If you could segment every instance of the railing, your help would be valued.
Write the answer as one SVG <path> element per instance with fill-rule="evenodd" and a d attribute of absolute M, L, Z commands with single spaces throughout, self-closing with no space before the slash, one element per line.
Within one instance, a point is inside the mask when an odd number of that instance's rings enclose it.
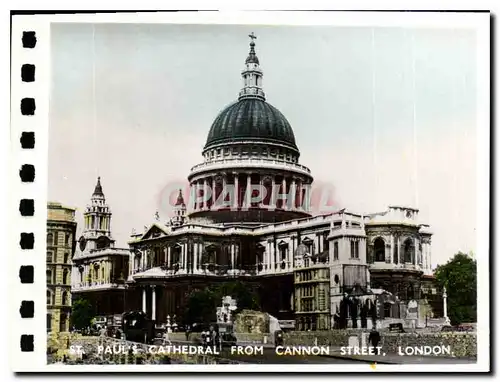
<path fill-rule="evenodd" d="M 246 159 L 237 158 L 235 159 L 218 159 L 196 165 L 191 168 L 191 173 L 200 172 L 198 171 L 208 170 L 220 167 L 222 165 L 236 166 L 247 167 L 257 167 L 266 166 L 275 167 L 281 169 L 284 167 L 286 167 L 301 171 L 310 174 L 311 172 L 309 168 L 305 166 L 295 163 L 290 162 L 263 158 L 255 159 L 250 158 Z"/>
<path fill-rule="evenodd" d="M 178 262 L 170 266 L 165 264 L 139 268 L 135 268 L 128 279 L 131 280 L 140 273 L 153 269 L 157 272 L 152 273 L 150 277 L 170 277 L 190 275 L 223 276 L 231 277 L 238 276 L 254 276 L 293 273 L 293 263 L 290 261 L 280 261 L 270 265 L 262 263 L 240 266 L 234 269 L 229 265 L 221 265 L 213 263 L 206 263 L 200 264 L 198 268 L 194 269 L 191 263 L 187 269 Z"/>
<path fill-rule="evenodd" d="M 75 291 L 78 290 L 93 290 L 106 289 L 110 289 L 114 288 L 121 289 L 125 287 L 125 281 L 123 278 L 118 280 L 113 280 L 109 282 L 97 282 L 99 281 L 91 282 L 83 282 L 72 284 L 71 289 Z"/>

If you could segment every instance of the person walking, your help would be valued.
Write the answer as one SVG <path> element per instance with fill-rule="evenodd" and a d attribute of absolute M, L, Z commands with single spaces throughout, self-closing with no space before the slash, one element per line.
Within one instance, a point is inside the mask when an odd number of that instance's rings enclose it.
<path fill-rule="evenodd" d="M 381 340 L 381 338 L 380 334 L 377 330 L 375 326 L 374 326 L 368 337 L 368 341 L 371 346 L 375 348 L 377 347 Z"/>

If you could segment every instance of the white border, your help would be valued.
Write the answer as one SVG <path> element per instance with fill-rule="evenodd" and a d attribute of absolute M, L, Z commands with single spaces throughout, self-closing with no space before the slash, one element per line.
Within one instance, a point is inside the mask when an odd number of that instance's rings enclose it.
<path fill-rule="evenodd" d="M 477 164 L 478 168 L 477 211 L 478 305 L 478 360 L 477 364 L 393 365 L 377 365 L 376 371 L 416 371 L 420 372 L 465 371 L 489 371 L 489 260 L 489 179 L 489 35 L 490 15 L 486 13 L 424 13 L 344 12 L 340 13 L 270 12 L 240 12 L 226 11 L 216 13 L 159 13 L 14 16 L 12 25 L 11 160 L 9 166 L 12 189 L 9 200 L 10 227 L 8 240 L 9 244 L 9 286 L 15 291 L 9 301 L 11 323 L 10 338 L 12 359 L 11 366 L 16 371 L 149 371 L 242 371 L 249 372 L 284 371 L 283 365 L 176 365 L 163 366 L 125 365 L 90 365 L 84 366 L 46 365 L 45 247 L 46 227 L 48 124 L 48 110 L 50 54 L 50 22 L 173 23 L 224 24 L 313 25 L 358 26 L 461 28 L 476 29 L 478 38 L 477 63 L 478 107 Z M 290 372 L 307 371 L 319 372 L 374 371 L 369 365 L 319 364 L 288 364 L 285 369 Z M 19 198 L 36 196 L 35 218 L 21 218 L 18 209 Z M 23 163 L 36 164 L 36 179 L 34 184 L 21 184 L 18 171 Z M 31 285 L 20 285 L 18 275 L 19 265 L 33 264 L 35 268 L 35 283 Z M 21 117 L 19 106 L 23 96 L 33 96 L 36 100 L 36 115 L 31 117 Z M 20 79 L 21 64 L 30 62 L 36 64 L 36 82 L 24 85 Z M 19 306 L 22 299 L 32 299 L 36 300 L 35 319 L 20 319 Z M 35 232 L 35 250 L 26 252 L 19 249 L 19 231 Z M 35 333 L 35 352 L 22 354 L 19 349 L 19 338 L 22 333 Z M 20 150 L 19 138 L 21 131 L 36 131 L 36 145 L 34 150 Z M 36 49 L 22 49 L 21 38 L 23 30 L 36 30 L 37 40 Z M 436 9 L 436 4 L 426 3 L 418 8 Z"/>

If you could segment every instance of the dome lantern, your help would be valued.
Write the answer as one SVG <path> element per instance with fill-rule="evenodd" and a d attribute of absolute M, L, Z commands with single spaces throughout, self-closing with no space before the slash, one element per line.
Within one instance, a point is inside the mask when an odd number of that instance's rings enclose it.
<path fill-rule="evenodd" d="M 251 40 L 249 54 L 245 62 L 245 68 L 242 72 L 243 83 L 243 87 L 239 94 L 239 100 L 251 98 L 256 98 L 265 101 L 265 94 L 262 89 L 262 81 L 263 73 L 259 66 L 259 60 L 255 51 L 255 44 L 254 40 L 257 38 L 253 32 L 249 36 Z"/>

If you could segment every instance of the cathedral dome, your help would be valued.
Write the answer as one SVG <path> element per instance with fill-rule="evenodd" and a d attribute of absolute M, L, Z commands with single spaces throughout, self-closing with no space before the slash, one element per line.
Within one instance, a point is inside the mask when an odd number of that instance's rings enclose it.
<path fill-rule="evenodd" d="M 215 146 L 244 141 L 253 141 L 261 143 L 274 143 L 283 145 L 293 150 L 298 151 L 295 141 L 294 133 L 289 123 L 283 114 L 277 109 L 262 99 L 248 97 L 250 98 L 243 98 L 227 107 L 217 116 L 210 129 L 206 143 L 205 150 Z"/>

